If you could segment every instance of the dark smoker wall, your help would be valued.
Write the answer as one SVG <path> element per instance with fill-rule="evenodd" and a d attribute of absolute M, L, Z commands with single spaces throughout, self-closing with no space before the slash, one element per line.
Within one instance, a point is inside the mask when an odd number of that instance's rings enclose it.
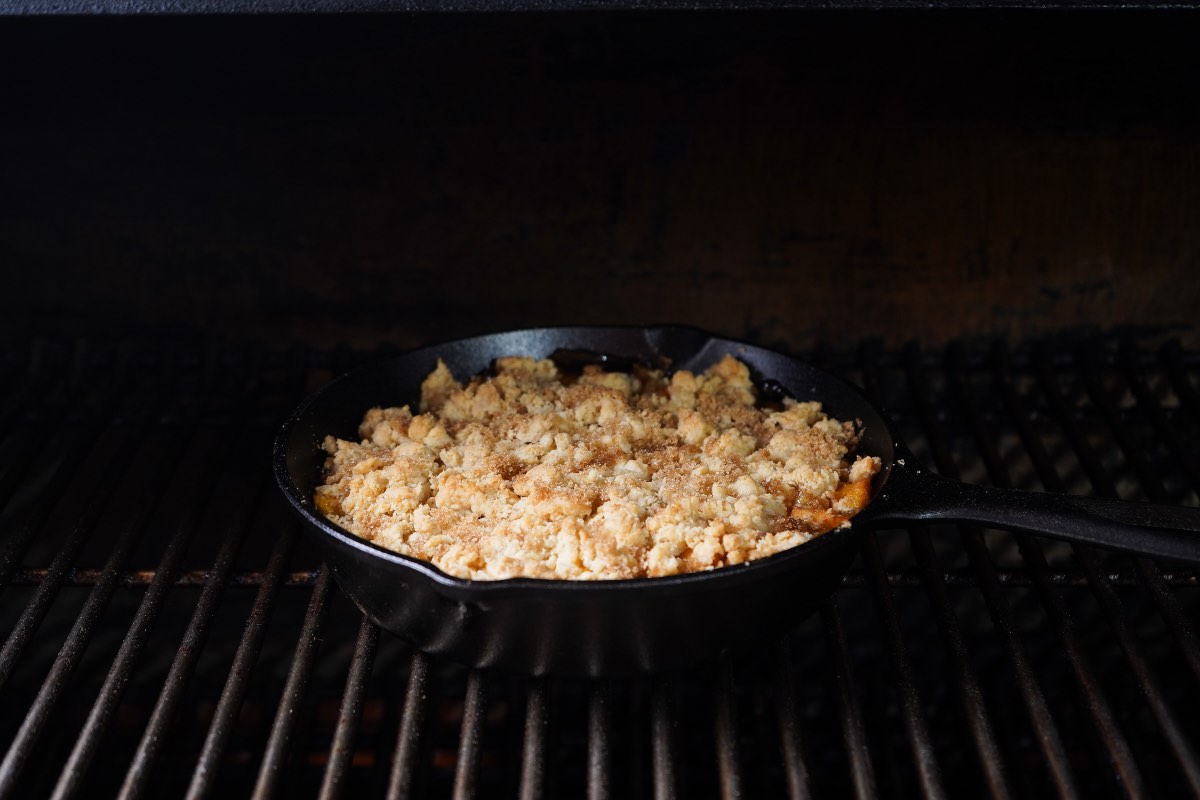
<path fill-rule="evenodd" d="M 905 12 L 532 14 L 309 18 L 9 19 L 1 22 L 0 261 L 6 274 L 1 332 L 152 333 L 410 345 L 476 331 L 538 324 L 684 322 L 770 343 L 847 345 L 870 336 L 935 343 L 961 335 L 1025 337 L 1052 330 L 1139 326 L 1197 341 L 1200 278 L 1200 17 L 1195 13 Z"/>

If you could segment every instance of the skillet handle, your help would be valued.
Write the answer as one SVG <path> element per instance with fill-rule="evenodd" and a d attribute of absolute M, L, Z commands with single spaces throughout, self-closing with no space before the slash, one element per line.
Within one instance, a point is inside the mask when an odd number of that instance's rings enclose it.
<path fill-rule="evenodd" d="M 1068 541 L 1111 548 L 1138 554 L 1200 563 L 1200 509 L 1070 495 L 1042 493 L 968 484 L 948 479 L 917 466 L 909 454 L 895 463 L 881 495 L 877 498 L 878 512 L 871 515 L 871 523 L 888 521 L 965 522 L 1036 533 Z"/>

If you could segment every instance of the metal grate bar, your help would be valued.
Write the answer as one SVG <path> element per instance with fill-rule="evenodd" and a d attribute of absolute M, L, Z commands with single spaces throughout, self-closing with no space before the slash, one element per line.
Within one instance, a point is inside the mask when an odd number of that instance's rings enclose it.
<path fill-rule="evenodd" d="M 1038 347 L 1034 354 L 1034 365 L 1039 387 L 1046 398 L 1050 409 L 1076 455 L 1096 494 L 1100 496 L 1115 498 L 1119 496 L 1115 484 L 1102 466 L 1099 458 L 1076 422 L 1073 410 L 1069 405 L 1055 374 L 1050 356 L 1044 347 Z M 1056 477 L 1056 484 L 1062 485 Z"/>
<path fill-rule="evenodd" d="M 6 684 L 26 644 L 39 627 L 46 613 L 64 582 L 66 575 L 90 533 L 114 496 L 116 487 L 132 462 L 144 435 L 143 431 L 130 437 L 130 441 L 118 449 L 111 465 L 87 499 L 36 591 L 0 650 L 0 689 Z M 143 507 L 135 510 L 136 518 L 126 530 L 131 531 L 143 524 L 151 509 Z M 23 547 L 13 547 L 13 563 L 19 558 Z M 97 576 L 98 582 L 104 573 L 102 569 Z"/>
<path fill-rule="evenodd" d="M 174 468 L 155 472 L 147 494 L 157 502 L 136 506 L 113 547 L 102 571 L 102 576 L 92 589 L 8 751 L 0 767 L 0 796 L 11 792 L 42 731 L 86 649 L 96 624 L 115 588 L 117 574 L 157 505 L 186 448 L 181 448 Z M 51 580 L 39 586 L 38 592 L 0 653 L 0 686 L 10 676 L 12 668 L 29 637 L 40 624 L 52 598 L 46 596 L 58 588 Z M 85 536 L 84 528 L 76 527 L 79 537 Z M 127 457 L 132 459 L 132 450 Z"/>
<path fill-rule="evenodd" d="M 84 501 L 55 557 L 29 603 L 0 650 L 0 689 L 4 686 L 30 637 L 35 633 L 66 578 L 71 566 L 96 524 L 110 504 L 122 479 L 126 474 L 148 434 L 148 426 L 129 424 L 122 426 L 114 425 L 107 432 L 115 438 L 121 430 L 121 441 L 110 446 L 113 451 L 110 463 Z M 60 495 L 45 493 L 45 498 L 13 535 L 0 561 L 0 589 L 5 584 L 36 532 L 54 507 Z M 144 503 L 133 510 L 127 532 L 139 531 L 153 509 Z M 156 479 L 161 482 L 169 471 L 156 473 Z M 62 469 L 61 473 L 73 475 L 77 469 Z M 98 583 L 108 570 L 101 570 L 97 575 Z M 124 560 L 117 565 L 118 571 Z"/>
<path fill-rule="evenodd" d="M 1200 574 L 1193 568 L 1180 564 L 1158 574 L 1166 586 L 1200 587 Z M 1077 588 L 1089 586 L 1082 570 L 1065 567 L 1058 567 L 1048 571 L 1046 577 L 1055 586 Z M 1140 586 L 1144 582 L 1136 569 L 1127 569 L 1118 565 L 1105 565 L 1104 577 L 1112 584 L 1122 586 Z M 1026 568 L 995 568 L 997 582 L 1004 587 L 1031 587 L 1033 582 Z M 946 567 L 941 574 L 946 586 L 974 588 L 978 583 L 975 569 Z M 890 587 L 909 587 L 923 585 L 919 569 L 895 568 L 886 572 L 883 577 Z M 256 569 L 231 572 L 224 580 L 228 587 L 256 588 L 262 585 L 266 570 Z M 116 580 L 119 587 L 149 586 L 156 578 L 156 569 L 122 570 Z M 63 587 L 85 587 L 94 585 L 101 576 L 101 569 L 77 568 L 68 571 L 62 583 Z M 210 581 L 210 569 L 183 570 L 174 576 L 171 584 L 176 587 L 206 587 Z M 289 587 L 311 587 L 315 585 L 321 572 L 317 569 L 301 569 L 285 573 L 281 585 Z M 36 586 L 47 578 L 48 568 L 27 567 L 14 572 L 12 586 Z M 842 578 L 842 588 L 868 588 L 875 579 L 865 571 L 853 569 Z"/>
<path fill-rule="evenodd" d="M 1028 716 L 1037 731 L 1037 739 L 1059 795 L 1063 797 L 1078 797 L 1078 791 L 1058 729 L 1050 713 L 1039 683 L 1033 671 L 1027 651 L 1017 632 L 1011 609 L 995 576 L 995 568 L 979 530 L 973 526 L 958 526 L 968 555 L 978 574 L 980 587 L 997 631 L 1000 635 L 1008 658 L 1014 670 L 1017 687 Z M 932 391 L 921 363 L 919 350 L 914 346 L 906 348 L 905 359 L 906 369 L 922 427 L 939 472 L 947 477 L 958 480 L 961 476 L 928 401 Z M 970 414 L 977 409 L 970 405 L 960 372 L 952 365 L 949 374 L 951 388 Z M 972 415 L 971 422 L 982 425 L 982 421 Z"/>
<path fill-rule="evenodd" d="M 1037 731 L 1037 739 L 1059 796 L 1076 798 L 1079 794 L 1058 729 L 1049 710 L 1026 649 L 1018 634 L 1011 608 L 995 575 L 995 568 L 979 530 L 972 526 L 960 526 L 962 538 L 969 558 L 978 572 L 979 584 L 991 616 L 1005 646 L 1005 652 L 1014 670 L 1018 690 L 1029 717 Z M 947 477 L 958 480 L 961 476 L 927 400 L 932 391 L 921 363 L 919 350 L 913 345 L 906 349 L 906 369 L 914 394 L 919 418 L 939 472 Z M 950 351 L 949 384 L 967 414 L 968 421 L 978 435 L 983 429 L 983 422 L 967 391 L 962 373 L 962 353 Z"/>
<path fill-rule="evenodd" d="M 14 788 L 19 775 L 83 652 L 86 648 L 92 630 L 110 595 L 113 585 L 112 581 L 98 584 L 89 596 L 32 705 L 26 713 L 23 722 L 0 767 L 0 796 L 9 794 Z M 26 639 L 11 637 L 5 647 L 4 678 L 8 677 L 12 664 Z M 123 561 L 132 545 L 134 528 L 130 528 L 111 553 L 109 563 Z M 19 645 L 11 650 L 6 646 L 15 642 Z M 34 625 L 42 620 L 39 614 Z M 21 632 L 28 634 L 28 627 Z M 29 619 L 23 616 L 22 621 Z"/>
<path fill-rule="evenodd" d="M 1139 410 L 1148 417 L 1159 440 L 1165 442 L 1175 458 L 1184 468 L 1192 489 L 1200 495 L 1200 473 L 1189 449 L 1183 446 L 1181 437 L 1174 434 L 1145 383 L 1138 366 L 1142 359 L 1130 339 L 1123 342 L 1120 361 L 1125 379 L 1130 386 Z M 1200 680 L 1200 643 L 1177 598 L 1169 592 L 1156 565 L 1150 559 L 1138 558 L 1133 560 L 1139 575 L 1181 649 L 1194 675 Z M 1102 414 L 1110 428 L 1119 433 L 1118 444 L 1127 458 L 1136 458 L 1144 462 L 1144 471 L 1138 470 L 1143 489 L 1151 501 L 1158 503 L 1171 503 L 1162 479 L 1137 448 L 1133 447 L 1119 420 L 1116 409 L 1108 395 L 1101 391 L 1097 383 L 1089 378 L 1089 395 L 1098 401 Z"/>
<path fill-rule="evenodd" d="M 47 367 L 46 342 L 40 338 L 31 339 L 25 358 L 24 378 L 17 378 L 4 385 L 13 388 L 0 412 L 0 438 L 6 435 L 33 403 L 41 403 L 47 380 L 51 370 Z M 76 347 L 72 361 L 77 362 L 82 361 L 81 347 Z M 77 367 L 71 373 L 78 373 Z"/>
<path fill-rule="evenodd" d="M 172 585 L 176 587 L 206 587 L 212 579 L 211 570 L 205 569 L 183 570 L 172 577 Z M 266 578 L 266 570 L 256 569 L 233 572 L 224 578 L 225 585 L 237 587 L 260 587 Z M 121 571 L 117 578 L 117 585 L 127 587 L 148 586 L 156 580 L 158 571 L 151 569 Z M 101 576 L 100 569 L 71 569 L 62 580 L 62 585 L 68 587 L 84 587 L 94 585 Z M 318 581 L 320 570 L 314 569 L 288 571 L 281 580 L 282 585 L 292 587 L 313 587 Z M 13 575 L 12 586 L 36 586 L 47 579 L 50 570 L 43 568 L 23 568 Z M 1064 574 L 1059 577 L 1061 581 L 1083 580 L 1082 575 L 1074 576 Z M 1179 580 L 1188 580 L 1193 584 L 1200 582 L 1193 576 L 1181 576 Z M 1126 581 L 1133 579 L 1128 576 L 1121 576 Z M 1019 580 L 1019 576 L 1013 574 L 1012 579 Z"/>
<path fill-rule="evenodd" d="M 62 412 L 66 403 L 78 398 L 78 391 L 90 350 L 86 341 L 76 342 L 63 377 L 58 375 L 46 351 L 46 342 L 36 339 L 31 345 L 26 375 L 11 396 L 8 405 L 0 415 L 0 440 L 7 436 L 19 422 L 27 423 L 15 434 L 36 444 L 47 437 L 34 424 Z M 116 368 L 88 387 L 99 390 L 100 398 L 95 418 L 103 420 L 111 419 L 125 388 L 131 351 L 125 348 L 118 357 Z M 9 475 L 18 476 L 22 472 L 18 461 L 6 465 L 5 481 Z M 82 433 L 87 442 L 87 429 Z M 128 403 L 133 398 L 125 398 Z"/>
<path fill-rule="evenodd" d="M 486 691 L 481 673 L 473 669 L 469 674 L 465 693 L 461 733 L 455 775 L 453 794 L 454 800 L 466 800 L 474 796 L 482 747 L 482 742 L 486 701 Z"/>
<path fill-rule="evenodd" d="M 1140 685 L 1141 693 L 1181 766 L 1193 794 L 1200 795 L 1200 764 L 1169 704 L 1164 696 L 1158 680 L 1137 643 L 1125 619 L 1124 608 L 1112 588 L 1103 582 L 1097 573 L 1095 589 L 1110 624 L 1127 659 Z M 1086 570 L 1095 565 L 1096 557 L 1088 552 L 1082 559 Z"/>
<path fill-rule="evenodd" d="M 1094 349 L 1088 353 L 1090 369 L 1084 370 L 1083 381 L 1089 397 L 1099 410 L 1126 460 L 1132 464 L 1142 490 L 1152 502 L 1167 503 L 1171 501 L 1161 477 L 1145 455 L 1144 448 L 1137 446 L 1130 437 L 1129 426 L 1123 423 L 1114 402 L 1099 380 L 1097 374 L 1101 366 L 1101 354 Z M 1123 375 L 1135 398 L 1138 410 L 1149 418 L 1156 433 L 1165 442 L 1183 468 L 1194 489 L 1200 492 L 1200 481 L 1190 452 L 1180 446 L 1178 437 L 1172 433 L 1139 373 L 1140 357 L 1128 338 L 1123 344 L 1120 359 Z M 1158 576 L 1157 566 L 1149 559 L 1135 557 L 1134 562 L 1151 596 L 1181 649 L 1194 675 L 1200 678 L 1200 648 L 1193 630 L 1176 598 L 1166 590 Z M 1200 771 L 1195 752 L 1189 748 L 1179 755 L 1186 760 L 1184 766 L 1194 789 Z M 1120 607 L 1114 591 L 1108 586 L 1108 592 Z M 1186 745 L 1186 740 L 1180 734 L 1180 741 Z"/>
<path fill-rule="evenodd" d="M 1121 343 L 1118 361 L 1125 381 L 1129 386 L 1137 404 L 1137 408 L 1151 423 L 1152 428 L 1160 441 L 1165 444 L 1187 477 L 1189 483 L 1194 491 L 1200 492 L 1200 467 L 1192 450 L 1186 446 L 1184 439 L 1176 435 L 1161 406 L 1150 390 L 1143 375 L 1141 354 L 1132 339 L 1126 338 Z M 1156 469 L 1147 462 L 1145 490 L 1152 501 L 1166 503 L 1171 501 Z M 1106 394 L 1102 394 L 1107 410 L 1116 411 Z M 1124 435 L 1125 426 L 1121 424 L 1122 437 L 1127 443 L 1128 437 Z M 1134 450 L 1138 458 L 1145 460 L 1139 450 Z M 1107 411 L 1102 411 L 1108 420 Z"/>
<path fill-rule="evenodd" d="M 535 678 L 528 686 L 525 714 L 525 723 L 519 796 L 521 800 L 540 800 L 544 794 L 545 772 L 545 747 L 548 719 L 545 680 Z"/>
<path fill-rule="evenodd" d="M 611 773 L 609 732 L 612 728 L 612 705 L 611 688 L 605 683 L 599 683 L 592 686 L 589 694 L 588 717 L 588 800 L 605 800 L 611 795 L 610 778 Z"/>
<path fill-rule="evenodd" d="M 180 510 L 179 522 L 159 563 L 154 580 L 146 592 L 109 671 L 96 701 L 62 772 L 53 794 L 54 800 L 74 796 L 80 789 L 85 772 L 120 699 L 178 568 L 197 528 L 205 503 L 216 486 L 219 473 L 215 468 L 219 450 L 211 448 L 200 472 L 208 486 L 193 495 L 194 501 Z"/>
<path fill-rule="evenodd" d="M 1061 641 L 1092 722 L 1119 782 L 1132 797 L 1145 795 L 1145 786 L 1133 755 L 1101 690 L 1098 679 L 1061 598 L 1049 577 L 1048 565 L 1041 547 L 1034 537 L 1018 536 L 1020 551 L 1034 579 L 1034 583 L 1053 626 Z M 996 348 L 993 387 L 998 391 L 1010 420 L 1043 485 L 1050 491 L 1063 492 L 1065 489 L 1041 440 L 1031 428 L 1029 411 L 1014 389 L 1008 350 L 1001 345 Z M 1012 487 L 1012 482 L 990 436 L 977 429 L 976 437 L 992 481 L 997 486 Z"/>
<path fill-rule="evenodd" d="M 288 675 L 257 778 L 254 793 L 254 798 L 269 798 L 275 794 L 280 776 L 287 759 L 288 747 L 299 716 L 299 710 L 306 692 L 320 644 L 328 609 L 331 584 L 330 572 L 327 566 L 321 569 L 307 608 L 304 622 L 296 645 Z"/>
<path fill-rule="evenodd" d="M 954 683 L 978 757 L 990 796 L 1000 798 L 1010 797 L 1012 793 L 999 748 L 975 673 L 970 663 L 962 630 L 949 598 L 943 572 L 937 559 L 928 529 L 919 526 L 909 529 L 909 535 L 922 580 L 935 612 L 935 618 L 954 676 Z M 873 354 L 863 352 L 863 379 L 868 395 L 875 399 L 877 406 L 880 397 L 878 375 Z"/>
<path fill-rule="evenodd" d="M 32 425 L 27 425 L 10 439 L 0 439 L 0 444 L 6 451 L 0 469 L 0 507 L 11 500 L 21 482 L 27 478 L 29 471 L 29 465 L 33 463 L 49 449 L 54 436 L 47 436 Z M 99 430 L 95 430 L 91 436 L 84 435 L 84 442 L 75 443 L 75 450 L 87 453 L 94 443 Z M 55 472 L 55 478 L 64 484 L 74 473 L 60 469 Z M 4 576 L 11 572 L 14 559 L 10 557 L 4 561 Z M 12 545 L 7 542 L 5 550 L 12 550 Z M 64 433 L 60 438 L 66 438 Z"/>
<path fill-rule="evenodd" d="M 1083 366 L 1079 373 L 1089 398 L 1107 424 L 1113 437 L 1127 462 L 1132 468 L 1148 498 L 1156 502 L 1169 502 L 1166 492 L 1140 446 L 1132 440 L 1130 427 L 1122 422 L 1119 413 L 1108 394 L 1101 385 L 1099 374 L 1104 368 L 1104 354 L 1092 348 L 1087 348 L 1079 355 Z M 1104 479 L 1100 483 L 1106 493 L 1112 483 L 1106 474 Z M 1094 472 L 1098 475 L 1105 474 L 1102 464 L 1097 461 L 1094 465 Z"/>
<path fill-rule="evenodd" d="M 350 764 L 356 735 L 361 715 L 364 695 L 374 661 L 379 629 L 364 617 L 360 625 L 329 757 L 320 792 L 321 800 L 331 800 L 338 795 L 346 770 Z"/>
<path fill-rule="evenodd" d="M 829 667 L 836 690 L 839 705 L 843 739 L 850 766 L 850 773 L 855 796 L 861 800 L 876 797 L 875 780 L 860 707 L 856 692 L 843 628 L 836 598 L 832 596 L 822 604 L 820 613 L 830 653 Z"/>
<path fill-rule="evenodd" d="M 398 738 L 389 778 L 387 800 L 405 800 L 410 797 L 414 781 L 419 740 L 425 712 L 428 677 L 428 657 L 416 651 L 411 658 L 404 706 L 402 711 Z"/>
<path fill-rule="evenodd" d="M 4 588 L 11 580 L 35 535 L 54 509 L 56 503 L 66 491 L 90 457 L 101 437 L 101 432 L 97 430 L 93 436 L 84 433 L 77 446 L 77 452 L 88 454 L 71 467 L 63 465 L 56 469 L 47 486 L 40 494 L 39 501 L 8 531 L 4 545 L 0 551 L 0 589 Z M 80 517 L 87 517 L 94 506 L 100 506 L 104 497 L 98 486 Z M 11 491 L 16 491 L 18 471 L 14 466 Z M 78 526 L 89 530 L 92 524 L 83 522 Z M 12 457 L 12 464 L 23 462 L 22 458 Z M 42 450 L 50 450 L 48 442 Z M 6 488 L 1 494 L 7 494 L 11 490 Z M 95 513 L 97 517 L 101 509 L 96 508 Z M 50 570 L 43 570 L 46 575 L 50 575 Z"/>
<path fill-rule="evenodd" d="M 181 641 L 124 781 L 119 796 L 123 800 L 134 800 L 145 792 L 154 763 L 160 751 L 176 709 L 202 650 L 228 576 L 250 525 L 257 502 L 263 497 L 264 481 L 243 481 L 247 490 L 231 504 L 234 510 L 219 550 Z"/>
<path fill-rule="evenodd" d="M 110 465 L 87 496 L 54 560 L 30 602 L 0 650 L 0 689 L 4 686 L 30 637 L 37 630 L 81 548 L 110 502 L 121 479 L 127 472 L 138 450 L 149 434 L 147 425 L 113 422 L 102 429 L 99 425 L 87 426 L 73 449 L 87 456 L 59 467 L 33 508 L 8 536 L 0 556 L 0 589 L 6 585 L 37 532 L 60 500 L 64 491 L 92 458 L 97 458 L 96 447 L 108 437 L 121 436 L 122 446 L 116 446 Z M 132 351 L 126 348 L 121 350 L 111 379 L 101 391 L 104 398 L 99 415 L 99 419 L 109 419 L 118 405 L 119 389 L 127 388 Z M 159 389 L 143 397 L 134 392 L 124 400 L 119 417 L 131 417 L 137 421 L 163 404 L 166 391 Z M 79 380 L 86 348 L 78 347 L 67 385 L 75 385 Z M 56 391 L 46 406 L 55 407 L 64 392 Z M 144 515 L 137 515 L 129 529 L 141 528 Z M 98 571 L 96 581 L 102 580 L 103 571 Z"/>
<path fill-rule="evenodd" d="M 1190 416 L 1194 424 L 1200 425 L 1200 394 L 1186 374 L 1186 370 L 1183 360 L 1183 351 L 1178 339 L 1167 342 L 1162 351 L 1162 355 L 1166 362 L 1167 371 L 1171 381 L 1171 386 L 1175 393 L 1179 397 L 1182 410 Z"/>
<path fill-rule="evenodd" d="M 1200 649 L 1195 632 L 1178 599 L 1170 590 L 1160 571 L 1155 563 L 1149 559 L 1135 558 L 1134 562 L 1144 585 L 1149 591 L 1156 606 L 1166 622 L 1170 631 L 1180 646 L 1194 676 L 1200 679 Z"/>
<path fill-rule="evenodd" d="M 715 727 L 718 773 L 721 795 L 726 800 L 735 800 L 743 796 L 741 772 L 739 762 L 733 665 L 730 655 L 726 654 L 721 658 L 718 668 L 715 704 Z"/>
<path fill-rule="evenodd" d="M 911 663 L 900 627 L 893 590 L 889 583 L 876 535 L 872 533 L 864 537 L 861 549 L 865 566 L 865 574 L 875 602 L 876 610 L 885 630 L 889 655 L 895 675 L 901 712 L 917 776 L 923 795 L 930 798 L 945 798 L 940 770 L 930 736 L 928 724 L 922 709 L 922 701 L 914 677 Z"/>
<path fill-rule="evenodd" d="M 653 680 L 651 687 L 651 724 L 652 746 L 653 780 L 655 800 L 672 800 L 677 796 L 676 751 L 672 694 L 674 689 L 670 678 L 660 677 Z"/>
<path fill-rule="evenodd" d="M 876 534 L 865 536 L 862 551 L 869 575 L 878 615 L 884 623 L 889 653 L 896 675 L 897 687 L 907 735 L 923 795 L 929 798 L 945 798 L 940 772 L 925 716 L 922 711 L 922 702 L 914 678 L 912 667 L 900 628 L 892 590 L 887 582 Z"/>
<path fill-rule="evenodd" d="M 999 798 L 1010 797 L 1012 792 L 1000 750 L 974 669 L 971 665 L 965 640 L 944 583 L 940 579 L 941 572 L 928 530 L 919 526 L 909 531 L 915 558 L 924 570 L 926 588 L 934 608 L 939 632 L 944 640 L 960 702 L 963 708 L 989 794 Z"/>
<path fill-rule="evenodd" d="M 1089 585 L 1086 576 L 1081 569 L 1057 567 L 1046 572 L 1047 579 L 1055 586 L 1066 588 L 1081 588 Z M 1177 587 L 1200 587 L 1200 578 L 1194 569 L 1185 565 L 1174 565 L 1166 572 L 1158 572 L 1166 585 Z M 1136 570 L 1117 565 L 1103 565 L 1105 579 L 1114 585 L 1127 586 L 1142 586 L 1142 579 Z M 974 568 L 947 568 L 942 569 L 942 580 L 948 587 L 963 587 L 974 588 L 977 584 L 977 577 Z M 994 572 L 998 582 L 1005 587 L 1029 587 L 1035 585 L 1025 568 L 997 568 Z M 908 587 L 922 585 L 920 570 L 900 568 L 891 570 L 885 574 L 887 585 L 895 587 Z M 851 570 L 842 581 L 842 588 L 861 588 L 869 585 L 872 578 L 864 572 Z"/>
<path fill-rule="evenodd" d="M 794 673 L 790 654 L 785 641 L 778 645 L 774 660 L 774 675 L 777 698 L 776 718 L 779 730 L 784 770 L 789 800 L 809 800 L 811 796 L 809 771 L 803 755 L 803 749 L 799 727 L 799 712 L 794 683 Z"/>
<path fill-rule="evenodd" d="M 1168 705 L 1144 655 L 1134 639 L 1126 621 L 1123 606 L 1110 585 L 1103 580 L 1096 556 L 1085 548 L 1077 548 L 1076 552 L 1095 593 L 1100 601 L 1102 610 L 1132 671 L 1139 682 L 1142 695 L 1178 761 L 1194 793 L 1200 794 L 1200 766 Z M 1043 348 L 1035 354 L 1036 370 L 1039 384 L 1054 414 L 1089 476 L 1099 477 L 1099 485 L 1093 480 L 1094 488 L 1102 494 L 1101 488 L 1111 483 L 1090 446 L 1084 438 L 1068 408 L 1061 389 L 1053 373 L 1049 358 Z"/>
<path fill-rule="evenodd" d="M 209 795 L 240 709 L 261 644 L 285 567 L 293 546 L 296 532 L 294 525 L 289 525 L 278 539 L 268 562 L 268 577 L 258 592 L 214 715 L 187 792 L 187 800 L 199 800 Z"/>

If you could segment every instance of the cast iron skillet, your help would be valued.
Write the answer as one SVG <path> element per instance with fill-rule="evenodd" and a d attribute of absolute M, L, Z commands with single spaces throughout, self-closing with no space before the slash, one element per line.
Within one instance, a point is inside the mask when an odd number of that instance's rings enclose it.
<path fill-rule="evenodd" d="M 853 387 L 794 358 L 685 327 L 581 328 L 537 329 L 486 335 L 423 348 L 343 375 L 303 402 L 284 424 L 275 442 L 274 469 L 278 484 L 322 550 L 340 585 L 372 621 L 424 650 L 477 667 L 499 667 L 527 674 L 606 675 L 671 669 L 715 658 L 722 650 L 787 630 L 816 608 L 836 588 L 855 555 L 859 533 L 894 522 L 957 521 L 1030 531 L 1068 540 L 1176 559 L 1200 561 L 1200 510 L 973 486 L 948 480 L 923 470 L 894 434 L 886 418 Z M 701 372 L 729 352 L 746 363 L 759 380 L 774 381 L 797 400 L 819 399 L 832 417 L 863 421 L 860 453 L 881 457 L 884 467 L 874 482 L 872 502 L 844 529 L 834 530 L 796 548 L 746 564 L 682 576 L 614 581 L 519 580 L 471 581 L 448 576 L 430 564 L 385 550 L 332 524 L 315 510 L 311 498 L 326 458 L 320 444 L 326 434 L 355 440 L 359 421 L 368 407 L 417 403 L 420 383 L 441 357 L 460 380 L 489 369 L 495 358 L 508 355 L 550 356 L 558 351 L 589 351 L 626 364 L 632 360 Z"/>

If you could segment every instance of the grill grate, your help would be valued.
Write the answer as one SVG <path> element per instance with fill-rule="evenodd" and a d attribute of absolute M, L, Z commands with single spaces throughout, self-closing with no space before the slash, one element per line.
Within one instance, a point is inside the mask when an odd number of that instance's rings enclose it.
<path fill-rule="evenodd" d="M 920 526 L 866 536 L 858 563 L 820 613 L 778 642 L 694 673 L 609 681 L 533 680 L 471 671 L 420 654 L 365 622 L 337 590 L 269 484 L 268 445 L 276 420 L 303 394 L 354 363 L 386 353 L 209 347 L 173 343 L 36 341 L 0 354 L 0 710 L 0 796 L 210 797 L 222 793 L 330 797 L 350 795 L 560 797 L 1059 796 L 1200 794 L 1200 720 L 1192 713 L 1200 686 L 1200 646 L 1191 621 L 1200 602 L 1196 569 L 967 526 Z M 888 351 L 868 345 L 853 354 L 809 353 L 809 357 L 862 386 L 889 410 L 918 456 L 943 474 L 999 485 L 1195 505 L 1200 485 L 1200 356 L 1174 343 L 1150 353 L 1129 339 L 1080 346 Z"/>

